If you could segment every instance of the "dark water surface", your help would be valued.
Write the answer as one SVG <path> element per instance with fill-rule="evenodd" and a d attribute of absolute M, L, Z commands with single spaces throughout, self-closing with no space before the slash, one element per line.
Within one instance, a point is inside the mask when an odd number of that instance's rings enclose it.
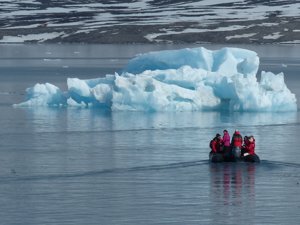
<path fill-rule="evenodd" d="M 25 89 L 39 82 L 49 82 L 64 88 L 67 77 L 92 78 L 119 71 L 134 54 L 153 50 L 177 48 L 182 46 L 145 46 L 35 45 L 31 46 L 15 45 L 1 45 L 0 66 L 0 224 L 73 224 L 181 224 L 297 224 L 300 218 L 300 156 L 298 135 L 300 131 L 298 112 L 286 113 L 246 113 L 192 112 L 155 113 L 131 112 L 104 112 L 98 109 L 50 108 L 13 108 L 12 104 L 24 100 Z M 231 133 L 238 127 L 243 135 L 254 134 L 257 144 L 257 152 L 263 161 L 259 164 L 229 163 L 214 165 L 208 163 L 208 142 L 216 132 L 221 132 L 225 127 Z M 299 46 L 245 46 L 257 51 L 261 56 L 261 70 L 285 73 L 287 86 L 299 97 L 300 83 Z"/>

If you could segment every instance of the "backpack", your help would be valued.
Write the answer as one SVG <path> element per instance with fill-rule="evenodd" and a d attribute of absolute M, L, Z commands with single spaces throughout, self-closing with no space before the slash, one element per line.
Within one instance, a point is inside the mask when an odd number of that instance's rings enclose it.
<path fill-rule="evenodd" d="M 211 140 L 209 146 L 212 150 L 212 146 L 213 140 Z"/>

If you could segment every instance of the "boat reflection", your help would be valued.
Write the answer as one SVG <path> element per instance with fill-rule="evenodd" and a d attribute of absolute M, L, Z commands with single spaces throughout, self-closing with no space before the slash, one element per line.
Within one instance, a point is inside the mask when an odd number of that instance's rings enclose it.
<path fill-rule="evenodd" d="M 210 164 L 210 176 L 211 180 L 210 187 L 211 188 L 210 193 L 211 210 L 212 214 L 218 214 L 218 216 L 212 216 L 213 220 L 213 224 L 224 224 L 224 218 L 226 218 L 226 224 L 230 224 L 230 222 L 237 221 L 243 221 L 247 220 L 251 225 L 255 216 L 248 212 L 255 212 L 254 208 L 255 208 L 256 197 L 255 190 L 255 178 L 256 168 L 257 164 L 249 163 L 224 163 L 220 164 Z"/>

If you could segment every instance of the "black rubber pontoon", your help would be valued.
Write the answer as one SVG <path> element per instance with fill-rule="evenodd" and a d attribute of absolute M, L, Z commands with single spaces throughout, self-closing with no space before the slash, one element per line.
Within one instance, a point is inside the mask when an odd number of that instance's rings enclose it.
<path fill-rule="evenodd" d="M 244 156 L 242 158 L 243 161 L 248 162 L 259 163 L 260 162 L 260 158 L 255 154 L 254 155 L 250 155 Z"/>
<path fill-rule="evenodd" d="M 209 157 L 210 162 L 215 163 L 219 163 L 224 161 L 223 156 L 222 154 L 218 153 L 214 153 L 210 152 Z"/>

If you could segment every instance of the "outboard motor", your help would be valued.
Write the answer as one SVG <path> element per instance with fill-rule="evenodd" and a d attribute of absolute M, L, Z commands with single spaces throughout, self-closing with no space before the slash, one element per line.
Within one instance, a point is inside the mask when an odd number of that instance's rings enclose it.
<path fill-rule="evenodd" d="M 241 159 L 241 149 L 237 147 L 233 147 L 235 148 L 232 148 L 232 154 L 234 161 L 242 160 Z"/>

